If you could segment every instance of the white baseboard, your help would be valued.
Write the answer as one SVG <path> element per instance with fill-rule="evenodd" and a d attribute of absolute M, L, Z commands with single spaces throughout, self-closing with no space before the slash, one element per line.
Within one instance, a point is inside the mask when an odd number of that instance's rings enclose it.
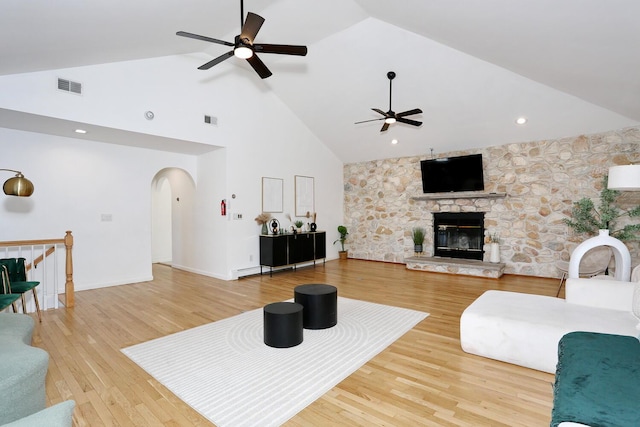
<path fill-rule="evenodd" d="M 145 276 L 147 277 L 132 278 L 120 281 L 112 282 L 95 283 L 85 284 L 81 284 L 75 283 L 75 291 L 89 290 L 102 288 L 114 286 L 125 285 L 137 283 L 145 282 L 153 280 L 153 276 Z"/>
<path fill-rule="evenodd" d="M 217 279 L 229 281 L 230 280 L 234 280 L 233 277 L 229 276 L 224 276 L 205 271 L 175 264 L 171 264 L 171 267 L 182 270 L 209 277 L 212 277 Z"/>

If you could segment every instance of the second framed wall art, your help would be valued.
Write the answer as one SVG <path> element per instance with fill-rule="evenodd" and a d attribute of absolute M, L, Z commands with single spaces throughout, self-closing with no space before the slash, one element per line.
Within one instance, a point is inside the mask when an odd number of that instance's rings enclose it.
<path fill-rule="evenodd" d="M 315 213 L 314 200 L 314 177 L 295 175 L 294 179 L 295 189 L 295 216 L 300 217 L 309 215 Z"/>

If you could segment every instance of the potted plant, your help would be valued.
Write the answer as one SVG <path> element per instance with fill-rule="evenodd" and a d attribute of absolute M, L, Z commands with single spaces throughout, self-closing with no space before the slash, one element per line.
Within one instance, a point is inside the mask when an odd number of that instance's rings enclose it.
<path fill-rule="evenodd" d="M 294 223 L 294 224 L 296 228 L 298 233 L 300 233 L 302 231 L 303 221 L 299 220 L 296 220 Z"/>
<path fill-rule="evenodd" d="M 621 192 L 614 190 L 607 189 L 608 177 L 606 174 L 603 179 L 603 188 L 600 194 L 600 203 L 597 209 L 592 199 L 587 198 L 583 198 L 574 203 L 571 213 L 571 219 L 565 218 L 564 222 L 578 233 L 584 233 L 590 235 L 595 235 L 599 233 L 599 230 L 608 230 L 610 236 L 614 237 L 620 240 L 627 240 L 634 239 L 640 230 L 640 224 L 630 224 L 618 229 L 615 228 L 615 223 L 617 219 L 623 216 L 636 217 L 640 216 L 640 205 L 627 211 L 623 211 L 615 205 L 615 200 Z"/>
<path fill-rule="evenodd" d="M 344 243 L 348 234 L 347 228 L 343 225 L 341 225 L 337 227 L 338 234 L 339 232 L 340 237 L 333 242 L 333 244 L 337 243 L 339 241 L 341 245 L 341 250 L 339 251 L 339 255 L 340 259 L 347 259 L 348 255 L 348 251 L 345 248 Z"/>
<path fill-rule="evenodd" d="M 271 218 L 271 214 L 263 212 L 262 213 L 258 215 L 255 219 L 258 225 L 262 226 L 261 232 L 263 235 L 267 235 L 268 231 L 267 224 Z"/>
<path fill-rule="evenodd" d="M 423 245 L 425 237 L 426 231 L 426 229 L 422 227 L 414 227 L 412 231 L 412 238 L 414 245 L 414 252 L 418 253 L 422 253 L 423 251 Z"/>

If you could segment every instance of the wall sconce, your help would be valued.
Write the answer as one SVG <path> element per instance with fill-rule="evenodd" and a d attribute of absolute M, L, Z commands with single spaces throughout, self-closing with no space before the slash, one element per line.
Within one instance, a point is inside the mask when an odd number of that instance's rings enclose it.
<path fill-rule="evenodd" d="M 609 168 L 608 179 L 608 188 L 612 190 L 627 191 L 640 191 L 640 165 L 629 164 L 631 165 L 627 165 L 613 166 Z"/>
<path fill-rule="evenodd" d="M 34 189 L 33 183 L 24 177 L 20 171 L 13 170 L 0 168 L 0 171 L 5 171 L 17 173 L 14 177 L 10 178 L 4 183 L 3 188 L 4 193 L 7 195 L 22 197 L 29 197 L 33 193 Z"/>

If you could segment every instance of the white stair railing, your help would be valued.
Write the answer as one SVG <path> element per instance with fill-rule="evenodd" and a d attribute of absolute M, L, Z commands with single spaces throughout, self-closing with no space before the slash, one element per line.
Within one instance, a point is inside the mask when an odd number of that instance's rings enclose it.
<path fill-rule="evenodd" d="M 11 241 L 0 242 L 0 258 L 25 258 L 27 270 L 27 280 L 40 282 L 36 289 L 41 310 L 56 309 L 62 304 L 67 307 L 74 307 L 74 291 L 72 254 L 73 238 L 71 231 L 67 231 L 65 237 L 61 239 L 54 239 Z M 27 292 L 25 296 L 27 303 L 27 312 L 32 312 L 36 310 L 32 292 Z"/>

